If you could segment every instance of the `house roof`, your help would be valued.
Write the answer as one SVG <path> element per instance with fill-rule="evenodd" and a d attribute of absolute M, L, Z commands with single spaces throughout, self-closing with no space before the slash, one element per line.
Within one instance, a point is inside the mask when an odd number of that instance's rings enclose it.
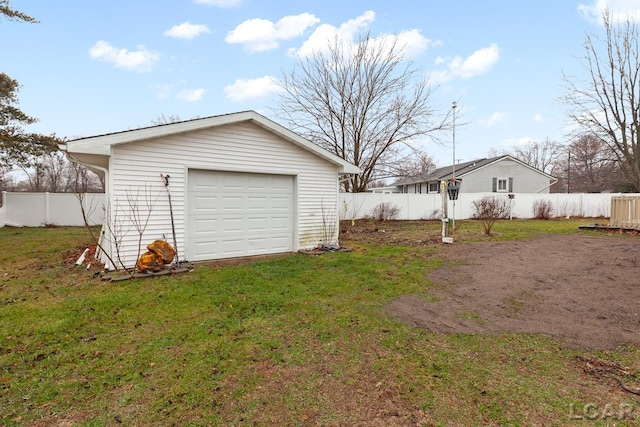
<path fill-rule="evenodd" d="M 458 164 L 455 165 L 455 175 L 456 179 L 461 179 L 466 175 L 477 170 L 506 159 L 514 161 L 524 166 L 540 173 L 552 179 L 552 176 L 521 161 L 509 155 L 503 155 L 491 158 L 482 158 Z M 437 169 L 433 171 L 406 178 L 401 179 L 392 184 L 395 186 L 400 186 L 424 182 L 448 180 L 453 179 L 453 166 L 449 165 Z"/>
<path fill-rule="evenodd" d="M 360 168 L 320 147 L 288 129 L 261 115 L 254 111 L 239 112 L 189 120 L 100 135 L 70 140 L 60 146 L 61 150 L 73 154 L 88 154 L 106 156 L 110 156 L 112 146 L 189 132 L 203 129 L 244 122 L 251 122 L 328 161 L 339 166 L 341 173 L 350 174 L 356 174 L 361 172 Z"/>

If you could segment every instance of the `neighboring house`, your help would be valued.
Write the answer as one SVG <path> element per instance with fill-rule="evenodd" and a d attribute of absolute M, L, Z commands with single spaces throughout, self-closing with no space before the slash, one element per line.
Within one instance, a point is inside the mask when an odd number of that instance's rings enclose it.
<path fill-rule="evenodd" d="M 496 157 L 479 159 L 455 165 L 455 177 L 460 186 L 460 193 L 494 192 L 499 193 L 549 193 L 549 187 L 557 181 L 554 177 L 523 162 L 509 155 L 505 155 Z M 451 165 L 416 176 L 399 180 L 393 184 L 396 193 L 439 193 L 441 181 L 452 181 L 454 171 Z"/>
<path fill-rule="evenodd" d="M 73 140 L 61 146 L 70 160 L 83 164 L 105 176 L 107 213 L 103 227 L 103 244 L 117 264 L 118 252 L 128 268 L 135 264 L 139 251 L 139 229 L 150 211 L 148 223 L 144 229 L 141 252 L 146 251 L 145 245 L 157 239 L 165 239 L 172 244 L 172 213 L 180 260 L 197 261 L 288 252 L 311 248 L 323 243 L 337 243 L 339 222 L 337 207 L 340 176 L 360 173 L 360 169 L 252 110 Z M 166 189 L 161 174 L 169 175 L 169 185 Z M 118 250 L 113 242 L 120 239 Z"/>

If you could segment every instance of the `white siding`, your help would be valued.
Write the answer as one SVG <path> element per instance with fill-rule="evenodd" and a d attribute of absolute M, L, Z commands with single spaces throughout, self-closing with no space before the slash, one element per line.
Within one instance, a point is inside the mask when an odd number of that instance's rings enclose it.
<path fill-rule="evenodd" d="M 522 165 L 509 159 L 504 159 L 464 175 L 462 178 L 461 192 L 467 193 L 488 192 L 492 191 L 493 178 L 513 178 L 513 187 L 512 192 L 519 193 L 538 193 L 536 192 L 548 193 L 550 181 L 548 177 L 532 169 Z"/>
<path fill-rule="evenodd" d="M 144 253 L 146 244 L 164 236 L 172 244 L 172 233 L 168 197 L 159 174 L 164 173 L 170 175 L 170 189 L 179 254 L 183 260 L 186 250 L 186 208 L 187 170 L 193 169 L 276 174 L 295 176 L 297 211 L 296 225 L 297 245 L 294 250 L 312 247 L 326 240 L 325 236 L 328 227 L 332 238 L 337 239 L 338 228 L 336 206 L 338 187 L 337 178 L 338 170 L 336 166 L 252 123 L 245 122 L 177 135 L 115 146 L 112 151 L 110 162 L 110 208 L 118 207 L 120 217 L 130 211 L 130 202 L 137 195 L 143 221 L 147 213 L 147 201 L 154 205 L 142 239 Z M 138 252 L 138 231 L 130 228 L 124 236 L 122 256 L 126 265 L 134 265 Z M 323 220 L 332 217 L 330 227 L 323 226 Z"/>

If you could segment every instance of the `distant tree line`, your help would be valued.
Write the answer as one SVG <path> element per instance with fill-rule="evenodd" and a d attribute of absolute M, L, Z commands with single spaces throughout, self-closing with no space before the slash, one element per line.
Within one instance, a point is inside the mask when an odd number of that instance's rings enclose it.
<path fill-rule="evenodd" d="M 533 167 L 550 174 L 559 180 L 550 188 L 550 192 L 564 193 L 634 192 L 634 189 L 622 173 L 619 160 L 604 141 L 590 134 L 586 133 L 576 137 L 567 145 L 549 140 L 541 142 L 534 141 L 499 152 L 494 150 L 489 153 L 490 156 L 508 154 Z"/>

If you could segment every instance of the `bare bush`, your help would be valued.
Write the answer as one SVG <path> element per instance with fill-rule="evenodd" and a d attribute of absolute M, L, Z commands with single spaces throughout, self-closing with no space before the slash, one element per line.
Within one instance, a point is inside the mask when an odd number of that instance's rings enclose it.
<path fill-rule="evenodd" d="M 486 235 L 491 235 L 491 231 L 496 221 L 500 219 L 508 219 L 510 212 L 510 203 L 508 198 L 492 196 L 488 196 L 472 202 L 473 212 L 473 217 L 481 221 Z"/>
<path fill-rule="evenodd" d="M 533 205 L 534 216 L 536 219 L 540 219 L 547 220 L 551 219 L 553 212 L 553 206 L 550 200 L 536 200 Z"/>
<path fill-rule="evenodd" d="M 393 220 L 397 219 L 400 209 L 398 206 L 393 204 L 389 202 L 385 202 L 379 204 L 372 209 L 370 216 L 375 220 L 380 221 Z"/>

